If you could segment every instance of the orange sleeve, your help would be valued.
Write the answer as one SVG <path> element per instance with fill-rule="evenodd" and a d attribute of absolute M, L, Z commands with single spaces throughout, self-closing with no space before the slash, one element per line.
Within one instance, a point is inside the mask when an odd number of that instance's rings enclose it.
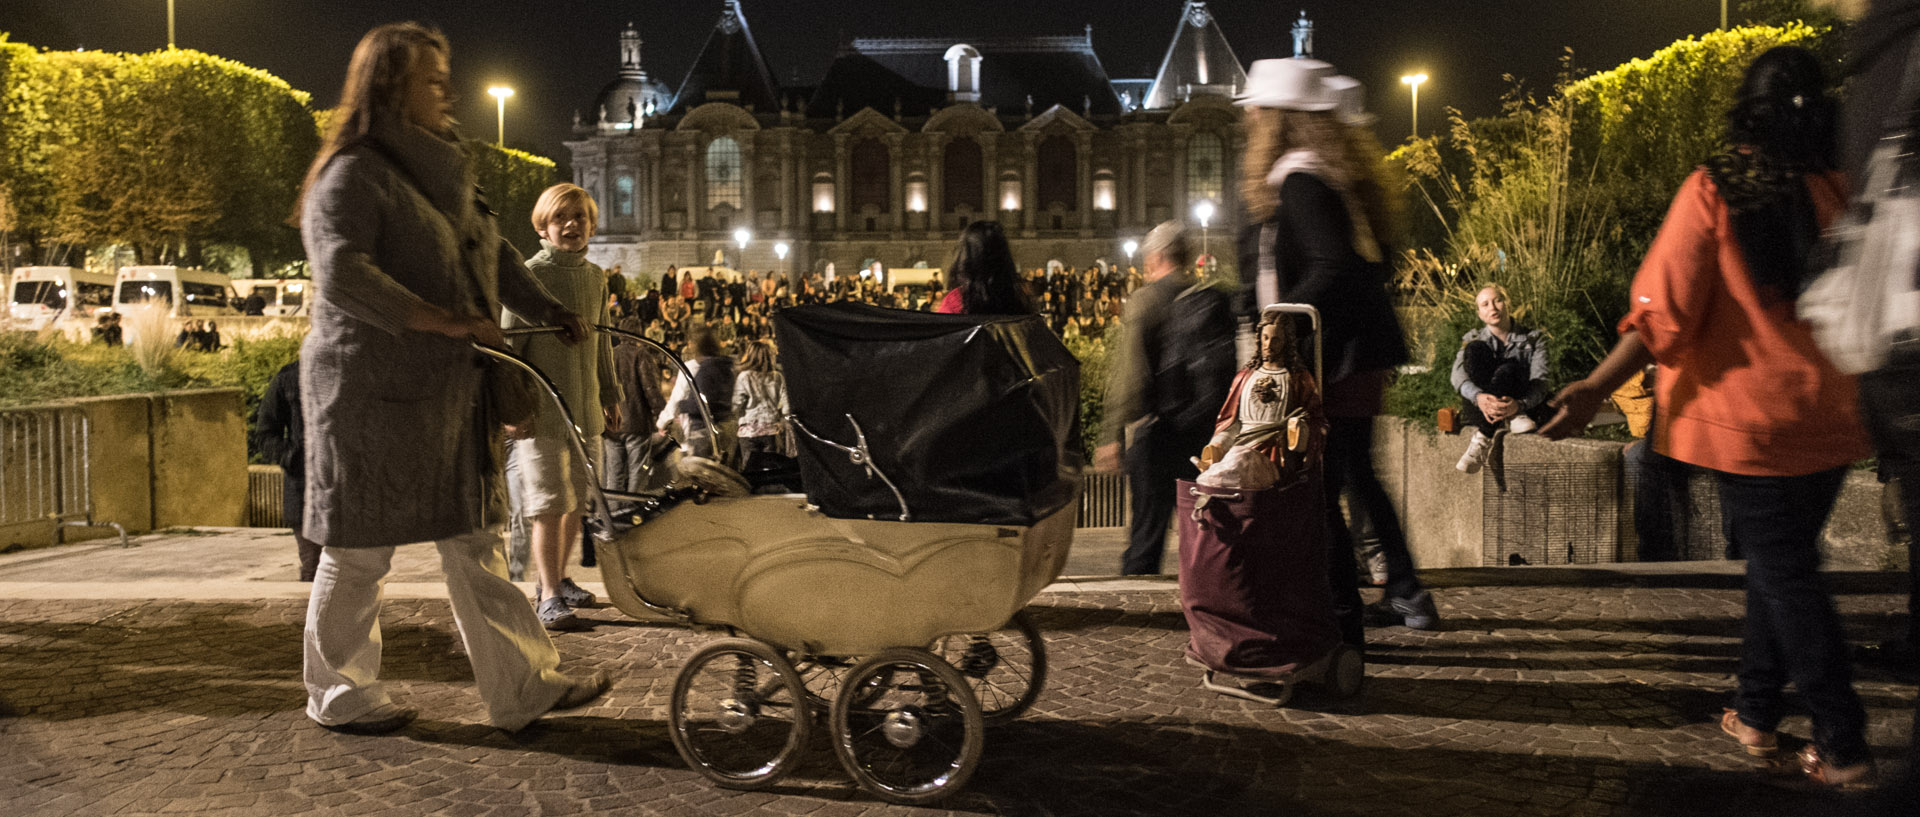
<path fill-rule="evenodd" d="M 1721 278 L 1718 270 L 1720 241 L 1716 228 L 1719 210 L 1725 207 L 1708 180 L 1704 168 L 1691 174 L 1678 192 L 1630 288 L 1629 312 L 1618 325 L 1619 332 L 1637 331 L 1656 359 L 1668 364 L 1692 344 L 1692 334 L 1707 323 L 1704 318 Z"/>

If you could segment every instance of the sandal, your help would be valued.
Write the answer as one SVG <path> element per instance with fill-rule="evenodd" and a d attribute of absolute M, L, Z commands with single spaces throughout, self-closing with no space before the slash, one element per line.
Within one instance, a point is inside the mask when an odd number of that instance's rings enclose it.
<path fill-rule="evenodd" d="M 1747 724 L 1739 719 L 1737 711 L 1732 708 L 1725 708 L 1720 723 L 1723 732 L 1739 741 L 1746 753 L 1751 756 L 1761 758 L 1773 758 L 1779 753 L 1778 732 L 1760 730 Z"/>
<path fill-rule="evenodd" d="M 1876 777 L 1875 765 L 1871 759 L 1849 766 L 1835 766 L 1821 758 L 1817 748 L 1810 744 L 1797 753 L 1800 767 L 1810 781 L 1821 785 L 1839 789 L 1855 788 L 1870 785 Z"/>

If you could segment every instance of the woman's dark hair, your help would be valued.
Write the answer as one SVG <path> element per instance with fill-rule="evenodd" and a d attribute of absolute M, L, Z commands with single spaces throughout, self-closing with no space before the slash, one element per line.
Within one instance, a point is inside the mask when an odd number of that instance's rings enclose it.
<path fill-rule="evenodd" d="M 1728 118 L 1727 139 L 1733 149 L 1706 161 L 1707 173 L 1728 205 L 1732 232 L 1757 287 L 1771 298 L 1790 301 L 1798 296 L 1820 233 L 1817 214 L 1804 176 L 1836 169 L 1836 106 L 1828 93 L 1827 76 L 1815 54 L 1795 46 L 1777 46 L 1758 56 L 1747 70 Z"/>
<path fill-rule="evenodd" d="M 1837 107 L 1828 93 L 1828 79 L 1818 57 L 1801 47 L 1780 45 L 1761 54 L 1747 69 L 1733 108 L 1728 114 L 1728 141 L 1736 146 L 1749 146 L 1770 159 L 1800 171 L 1822 171 L 1836 168 Z"/>
<path fill-rule="evenodd" d="M 948 274 L 953 288 L 959 289 L 963 313 L 977 315 L 1000 314 L 1031 314 L 1034 310 L 1031 300 L 1019 281 L 1019 275 L 1007 240 L 999 223 L 994 221 L 975 221 L 968 225 L 961 234 L 955 257 Z"/>

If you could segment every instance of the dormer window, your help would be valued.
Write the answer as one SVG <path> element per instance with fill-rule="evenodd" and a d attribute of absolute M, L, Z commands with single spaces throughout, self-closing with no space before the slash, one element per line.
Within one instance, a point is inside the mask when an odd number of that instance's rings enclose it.
<path fill-rule="evenodd" d="M 982 58 L 978 50 L 968 44 L 957 44 L 948 49 L 943 58 L 948 65 L 949 89 L 955 102 L 980 102 L 980 67 Z"/>

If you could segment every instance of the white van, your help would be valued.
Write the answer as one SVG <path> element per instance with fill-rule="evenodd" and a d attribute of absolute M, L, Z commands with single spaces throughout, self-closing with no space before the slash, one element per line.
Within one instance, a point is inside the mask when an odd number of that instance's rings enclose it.
<path fill-rule="evenodd" d="M 64 318 L 92 319 L 96 313 L 113 308 L 113 278 L 110 274 L 69 267 L 19 267 L 14 271 L 8 302 L 8 310 L 15 328 L 36 331 Z"/>
<path fill-rule="evenodd" d="M 244 314 L 246 300 L 254 294 L 259 294 L 265 302 L 263 315 L 281 317 L 306 314 L 305 302 L 308 289 L 312 281 L 304 279 L 233 279 L 232 284 L 237 297 L 234 306 Z"/>
<path fill-rule="evenodd" d="M 121 268 L 114 291 L 113 308 L 124 313 L 128 308 L 161 302 L 170 304 L 169 315 L 175 317 L 194 317 L 232 315 L 237 313 L 231 280 L 227 275 L 196 268 L 185 268 L 170 266 L 134 266 Z"/>

